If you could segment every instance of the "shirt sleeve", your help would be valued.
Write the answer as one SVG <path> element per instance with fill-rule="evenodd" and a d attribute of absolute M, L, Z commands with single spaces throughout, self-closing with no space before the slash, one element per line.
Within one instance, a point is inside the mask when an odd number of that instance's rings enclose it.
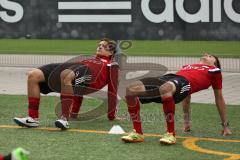
<path fill-rule="evenodd" d="M 213 89 L 222 89 L 222 75 L 220 71 L 219 72 L 211 73 L 212 74 L 211 77 L 212 75 L 211 82 Z"/>
<path fill-rule="evenodd" d="M 111 63 L 111 65 L 109 67 L 109 74 L 108 91 L 108 118 L 111 120 L 115 119 L 116 114 L 117 110 L 117 103 L 118 99 L 117 98 L 118 86 L 119 80 L 118 82 L 119 72 L 119 67 L 118 63 L 114 62 L 115 63 Z"/>

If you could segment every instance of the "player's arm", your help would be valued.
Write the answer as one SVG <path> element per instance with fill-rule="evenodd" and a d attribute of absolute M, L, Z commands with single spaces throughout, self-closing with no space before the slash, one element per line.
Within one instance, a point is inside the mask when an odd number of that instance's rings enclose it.
<path fill-rule="evenodd" d="M 183 130 L 184 132 L 188 132 L 190 131 L 191 121 L 191 117 L 190 113 L 191 115 L 190 109 L 191 95 L 188 95 L 182 102 L 182 106 L 184 115 L 183 119 L 184 118 Z"/>
<path fill-rule="evenodd" d="M 226 107 L 222 92 L 222 89 L 214 89 L 215 101 L 217 107 L 222 123 L 223 130 L 222 131 L 223 136 L 226 136 L 232 134 L 229 128 L 229 123 L 227 119 Z"/>
<path fill-rule="evenodd" d="M 110 120 L 114 120 L 116 118 L 117 106 L 118 101 L 117 97 L 118 87 L 119 68 L 119 67 L 118 63 L 114 62 L 109 66 L 109 75 L 108 92 L 108 119 Z"/>

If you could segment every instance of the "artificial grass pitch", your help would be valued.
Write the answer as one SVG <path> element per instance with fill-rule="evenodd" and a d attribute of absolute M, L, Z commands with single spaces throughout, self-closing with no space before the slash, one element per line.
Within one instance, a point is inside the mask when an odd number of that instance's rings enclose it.
<path fill-rule="evenodd" d="M 221 57 L 240 57 L 240 41 L 166 41 L 134 40 L 130 40 L 131 46 L 129 49 L 122 51 L 126 54 L 132 56 L 199 56 L 206 52 L 214 54 Z M 41 40 L 31 39 L 27 40 L 23 39 L 0 39 L 0 54 L 33 54 L 50 55 L 70 55 L 89 54 L 91 55 L 95 53 L 98 41 L 99 40 Z M 123 43 L 122 46 L 126 48 L 128 43 Z"/>
<path fill-rule="evenodd" d="M 159 144 L 159 135 L 165 133 L 165 124 L 162 112 L 162 107 L 158 104 L 141 105 L 141 113 L 143 124 L 143 129 L 146 134 L 154 134 L 145 137 L 145 142 L 138 144 L 124 144 L 120 139 L 121 135 L 111 135 L 104 133 L 96 132 L 99 131 L 108 131 L 113 125 L 118 124 L 126 131 L 130 131 L 132 127 L 127 111 L 126 105 L 122 100 L 121 102 L 118 115 L 127 117 L 122 121 L 108 121 L 105 114 L 99 118 L 88 121 L 76 121 L 70 122 L 70 127 L 75 130 L 69 131 L 51 130 L 48 128 L 54 128 L 54 122 L 57 118 L 54 110 L 59 101 L 59 97 L 46 96 L 42 97 L 40 109 L 40 117 L 41 127 L 45 127 L 50 130 L 42 129 L 30 129 L 11 127 L 16 126 L 11 119 L 15 116 L 26 116 L 27 112 L 27 96 L 0 95 L 0 153 L 6 153 L 19 146 L 23 147 L 31 152 L 30 159 L 34 160 L 59 159 L 57 160 L 72 159 L 85 159 L 92 160 L 99 159 L 114 160 L 157 159 L 177 159 L 181 160 L 190 159 L 223 159 L 227 157 L 211 154 L 200 153 L 184 148 L 182 142 L 189 138 L 207 137 L 226 140 L 230 139 L 239 141 L 240 137 L 239 126 L 239 106 L 228 106 L 228 115 L 233 133 L 233 135 L 228 137 L 221 137 L 220 132 L 221 128 L 219 115 L 214 105 L 206 104 L 192 104 L 192 132 L 187 134 L 181 133 L 182 121 L 182 113 L 181 108 L 178 104 L 176 114 L 176 125 L 177 135 L 180 136 L 176 145 L 168 146 L 163 146 Z M 230 153 L 239 154 L 240 143 L 204 141 L 200 141 L 196 144 L 203 148 Z M 86 112 L 94 108 L 99 104 L 99 100 L 89 99 L 85 99 L 80 112 Z M 9 126 L 9 128 L 5 127 L 1 126 Z M 86 132 L 80 132 L 84 130 Z M 95 131 L 94 133 L 90 131 Z"/>

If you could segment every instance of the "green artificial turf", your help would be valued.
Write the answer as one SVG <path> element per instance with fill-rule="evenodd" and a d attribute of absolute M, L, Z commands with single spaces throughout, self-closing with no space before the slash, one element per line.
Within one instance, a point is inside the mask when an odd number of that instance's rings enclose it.
<path fill-rule="evenodd" d="M 240 57 L 240 41 L 152 41 L 148 40 L 144 41 L 132 40 L 134 41 L 130 41 L 131 47 L 127 49 L 121 50 L 128 55 L 141 56 L 198 56 L 204 52 L 208 52 L 223 57 Z M 22 39 L 0 39 L 0 54 L 33 54 L 50 55 L 70 55 L 87 54 L 91 54 L 95 53 L 98 41 L 96 40 L 38 40 L 32 39 L 28 40 Z M 125 49 L 128 45 L 128 43 L 122 43 L 122 45 Z"/>
<path fill-rule="evenodd" d="M 228 137 L 224 137 L 220 135 L 221 128 L 219 115 L 214 105 L 206 104 L 192 104 L 192 132 L 185 134 L 181 132 L 182 122 L 183 124 L 181 107 L 178 104 L 175 118 L 177 134 L 180 136 L 176 145 L 168 146 L 163 146 L 159 144 L 159 136 L 153 136 L 145 137 L 145 142 L 138 144 L 124 144 L 120 139 L 121 135 L 114 135 L 88 132 L 84 133 L 73 131 L 68 131 L 52 130 L 54 131 L 19 128 L 11 128 L 11 126 L 16 126 L 11 119 L 16 116 L 22 117 L 27 115 L 27 96 L 0 95 L 0 126 L 5 125 L 10 126 L 10 128 L 0 127 L 0 153 L 6 154 L 14 148 L 19 146 L 23 147 L 31 152 L 30 157 L 31 160 L 41 160 L 52 159 L 63 160 L 67 159 L 108 160 L 129 160 L 150 159 L 157 160 L 161 159 L 166 160 L 179 159 L 177 160 L 195 159 L 199 160 L 214 159 L 218 160 L 226 158 L 229 156 L 222 156 L 211 154 L 201 153 L 190 150 L 183 147 L 182 142 L 189 137 L 206 137 L 218 139 L 234 139 L 239 141 L 240 137 L 239 126 L 239 106 L 228 106 L 228 114 L 233 135 Z M 105 115 L 90 121 L 74 121 L 70 122 L 70 127 L 74 129 L 81 130 L 108 131 L 114 125 L 120 125 L 126 131 L 130 131 L 132 127 L 127 111 L 126 105 L 122 100 L 121 102 L 118 115 L 127 117 L 125 121 L 108 121 Z M 162 113 L 162 107 L 158 104 L 141 105 L 141 113 L 143 124 L 144 133 L 159 135 L 165 133 L 165 124 Z M 45 96 L 41 99 L 40 112 L 40 117 L 41 127 L 54 128 L 54 122 L 57 118 L 55 114 L 55 107 L 59 102 L 59 97 Z M 198 141 L 196 144 L 201 147 L 207 149 L 231 153 L 239 154 L 240 143 L 204 141 Z M 100 101 L 93 99 L 85 99 L 81 109 L 81 114 L 99 106 Z"/>

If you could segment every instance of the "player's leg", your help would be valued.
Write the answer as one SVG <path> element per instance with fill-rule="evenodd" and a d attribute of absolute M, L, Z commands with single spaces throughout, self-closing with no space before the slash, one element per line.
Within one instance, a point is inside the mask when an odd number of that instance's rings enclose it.
<path fill-rule="evenodd" d="M 169 81 L 159 87 L 160 95 L 162 100 L 163 108 L 164 113 L 166 122 L 167 124 L 167 134 L 164 135 L 160 140 L 161 143 L 172 144 L 176 143 L 175 132 L 174 124 L 175 110 L 175 103 L 173 95 L 174 95 L 176 91 L 176 87 L 174 83 Z"/>
<path fill-rule="evenodd" d="M 38 111 L 39 109 L 40 93 L 47 94 L 54 91 L 49 87 L 49 77 L 52 73 L 60 64 L 58 63 L 54 63 L 52 64 L 48 64 L 40 67 L 36 69 L 34 69 L 29 72 L 28 73 L 27 83 L 28 95 L 28 117 L 22 118 L 14 118 L 14 120 L 18 125 L 28 127 L 37 127 L 39 126 L 39 122 L 38 119 L 39 115 Z M 54 80 L 57 81 L 57 79 Z"/>
<path fill-rule="evenodd" d="M 29 72 L 28 73 L 27 85 L 28 97 L 40 98 L 40 88 L 39 83 L 45 81 L 45 78 L 43 73 L 42 70 L 38 69 L 34 69 Z"/>
<path fill-rule="evenodd" d="M 161 143 L 168 144 L 172 144 L 176 143 L 174 123 L 175 109 L 175 104 L 180 102 L 184 99 L 189 95 L 190 87 L 190 85 L 188 81 L 184 78 L 183 77 L 171 74 L 163 76 L 163 79 L 168 80 L 168 81 L 159 88 L 160 95 L 162 100 L 163 108 L 167 125 L 167 134 L 164 135 L 160 140 Z"/>
<path fill-rule="evenodd" d="M 73 102 L 71 107 L 69 108 L 71 108 L 70 113 L 70 118 L 73 119 L 77 119 L 78 115 L 79 114 L 83 99 L 83 96 L 79 96 L 75 95 L 73 98 Z"/>
<path fill-rule="evenodd" d="M 61 83 L 61 106 L 62 112 L 61 119 L 55 121 L 55 126 L 58 128 L 65 129 L 69 128 L 68 119 L 69 121 L 70 112 L 70 108 L 73 102 L 74 94 L 73 89 L 72 82 L 75 78 L 75 74 L 73 70 L 69 69 L 66 69 L 62 71 L 60 75 Z"/>
<path fill-rule="evenodd" d="M 128 111 L 132 120 L 134 129 L 135 129 L 137 133 L 142 134 L 143 134 L 141 125 L 140 114 L 140 104 L 138 96 L 141 94 L 143 94 L 145 92 L 145 88 L 142 82 L 140 81 L 136 81 L 127 86 L 126 91 L 126 100 L 128 107 Z"/>
<path fill-rule="evenodd" d="M 141 135 L 141 137 L 137 139 L 139 139 L 143 141 L 142 130 L 140 118 L 140 102 L 143 104 L 152 102 L 161 103 L 161 99 L 159 91 L 159 86 L 160 86 L 166 82 L 165 80 L 162 80 L 158 77 L 150 77 L 148 78 L 140 79 L 140 80 L 133 83 L 128 86 L 126 92 L 126 98 L 128 106 L 128 110 L 132 119 L 134 128 L 136 131 L 138 135 Z M 128 136 L 130 137 L 134 137 L 131 139 L 133 139 L 140 136 L 134 136 L 136 135 L 133 133 Z M 128 141 L 131 142 L 135 142 L 135 140 L 131 140 L 133 141 Z"/>
<path fill-rule="evenodd" d="M 38 109 L 39 111 L 40 93 L 40 88 L 39 83 L 45 81 L 45 78 L 43 73 L 42 70 L 38 69 L 34 69 L 28 72 L 27 84 L 28 98 L 28 117 L 22 118 L 14 118 L 15 123 L 16 123 L 21 126 L 28 127 L 37 127 L 39 126 L 39 122 L 38 120 L 39 114 Z"/>
<path fill-rule="evenodd" d="M 89 84 L 91 80 L 91 75 L 87 66 L 83 65 L 75 64 L 70 64 L 72 65 L 67 67 L 68 69 L 63 70 L 60 75 L 61 83 L 61 97 L 62 113 L 62 117 L 61 119 L 56 121 L 55 123 L 56 127 L 63 129 L 65 129 L 69 128 L 69 126 L 67 120 L 72 116 L 74 116 L 70 118 L 74 118 L 77 116 L 80 109 L 82 103 L 83 97 L 86 93 L 90 93 L 92 92 L 88 92 L 86 88 Z"/>
<path fill-rule="evenodd" d="M 123 136 L 122 139 L 125 142 L 143 142 L 144 140 L 143 136 L 141 135 L 143 134 L 142 129 L 140 115 L 140 102 L 138 96 L 142 95 L 145 93 L 145 89 L 144 84 L 140 81 L 136 81 L 132 83 L 126 88 L 126 102 L 128 107 L 128 111 L 133 124 L 134 131 L 128 135 L 127 136 Z"/>
<path fill-rule="evenodd" d="M 43 72 L 39 69 L 34 69 L 28 73 L 27 87 L 28 95 L 28 115 L 33 118 L 39 118 L 39 114 L 38 109 L 39 111 L 40 92 L 40 88 L 39 83 L 45 81 L 45 78 Z"/>

